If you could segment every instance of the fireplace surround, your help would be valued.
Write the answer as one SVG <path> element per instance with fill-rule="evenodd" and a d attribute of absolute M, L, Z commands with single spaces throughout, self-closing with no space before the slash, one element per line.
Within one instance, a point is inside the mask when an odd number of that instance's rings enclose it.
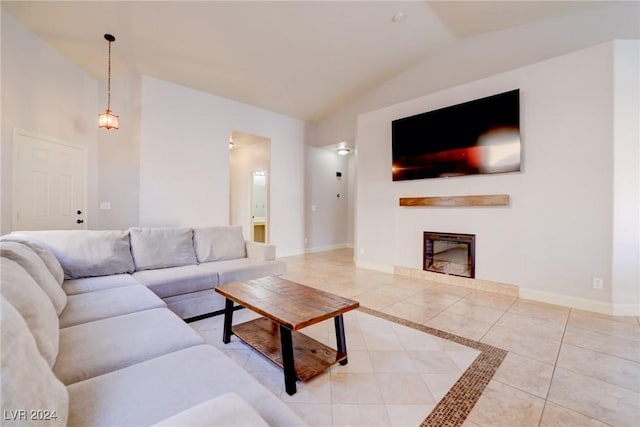
<path fill-rule="evenodd" d="M 471 234 L 447 233 L 433 232 L 425 231 L 423 234 L 423 270 L 438 273 L 471 278 L 475 278 L 475 235 Z"/>

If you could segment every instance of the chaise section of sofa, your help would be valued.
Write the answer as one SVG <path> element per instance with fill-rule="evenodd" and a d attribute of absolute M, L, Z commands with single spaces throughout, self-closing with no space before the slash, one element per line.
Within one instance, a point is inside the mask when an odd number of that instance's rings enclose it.
<path fill-rule="evenodd" d="M 246 402 L 272 427 L 305 425 L 284 403 L 219 350 L 209 345 L 200 345 L 171 353 L 104 375 L 73 384 L 68 387 L 70 401 L 69 426 L 139 426 L 153 424 L 208 400 L 229 393 L 235 393 Z"/>
<path fill-rule="evenodd" d="M 136 268 L 132 254 L 122 250 L 122 232 L 92 232 L 82 235 L 72 232 L 74 242 L 66 244 L 64 232 L 47 232 L 42 235 L 30 234 L 0 237 L 1 309 L 0 329 L 2 333 L 2 413 L 14 419 L 3 418 L 3 425 L 133 426 L 160 425 L 297 426 L 306 424 L 274 395 L 219 350 L 205 343 L 199 335 L 174 313 L 166 308 L 165 302 L 147 287 L 134 280 L 129 270 Z M 41 419 L 25 419 L 24 408 L 40 410 Z M 88 242 L 96 238 L 103 239 L 93 250 Z M 80 276 L 110 272 L 114 273 L 100 276 Z M 38 239 L 45 236 L 46 243 Z"/>
<path fill-rule="evenodd" d="M 147 310 L 99 320 L 61 329 L 59 341 L 60 351 L 53 369 L 57 377 L 66 385 L 110 372 L 156 357 L 196 345 L 204 343 L 203 339 L 185 323 L 177 320 L 175 315 L 167 309 L 159 309 Z"/>
<path fill-rule="evenodd" d="M 154 427 L 181 427 L 185 426 L 198 427 L 220 426 L 231 427 L 267 427 L 269 426 L 263 418 L 249 405 L 241 397 L 234 393 L 229 393 L 213 398 L 170 417 L 154 425 Z"/>

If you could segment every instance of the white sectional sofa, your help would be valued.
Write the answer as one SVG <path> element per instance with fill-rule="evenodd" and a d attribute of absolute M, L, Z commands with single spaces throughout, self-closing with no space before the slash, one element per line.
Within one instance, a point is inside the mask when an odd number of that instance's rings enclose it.
<path fill-rule="evenodd" d="M 243 248 L 250 256 L 239 258 L 238 228 L 214 227 L 207 229 L 133 229 L 126 231 L 59 231 L 20 233 L 3 236 L 0 243 L 2 360 L 2 425 L 136 426 L 153 425 L 297 426 L 305 423 L 275 396 L 219 350 L 208 344 L 174 312 L 189 317 L 222 308 L 222 301 L 199 292 L 214 294 L 212 287 L 219 283 L 284 272 L 271 246 L 247 244 Z M 237 247 L 230 247 L 231 239 L 219 247 L 218 242 L 234 234 Z M 198 306 L 197 311 L 187 308 L 190 300 Z M 192 293 L 194 298 L 174 298 Z M 190 234 L 192 251 L 187 250 Z"/>
<path fill-rule="evenodd" d="M 34 231 L 13 233 L 5 238 L 25 241 L 34 240 L 44 244 L 53 252 L 63 268 L 64 276 L 63 288 L 67 295 L 141 284 L 158 296 L 166 303 L 168 308 L 184 319 L 192 318 L 224 309 L 224 298 L 211 290 L 216 286 L 235 281 L 243 281 L 261 277 L 280 275 L 286 273 L 286 264 L 275 259 L 275 245 L 245 241 L 240 226 L 220 226 L 201 228 L 134 228 L 124 231 L 98 231 L 94 230 L 78 231 Z M 112 292 L 112 297 L 117 297 L 118 292 Z"/>

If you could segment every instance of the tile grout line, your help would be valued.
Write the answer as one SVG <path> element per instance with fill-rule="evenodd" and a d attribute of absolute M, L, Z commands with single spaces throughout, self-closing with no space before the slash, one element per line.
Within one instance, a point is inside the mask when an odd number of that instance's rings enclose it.
<path fill-rule="evenodd" d="M 516 298 L 503 312 L 500 316 L 493 324 L 482 336 L 478 341 L 480 341 L 485 338 L 488 333 L 492 330 L 505 315 L 513 306 L 518 300 L 520 298 Z"/>
<path fill-rule="evenodd" d="M 561 348 L 565 345 L 571 346 L 609 357 L 640 365 L 640 361 L 631 359 L 614 354 L 609 353 L 580 345 L 571 343 L 564 343 L 564 337 L 569 324 L 569 320 L 574 309 L 571 308 L 565 325 L 565 329 L 562 337 Z M 640 392 L 608 381 L 604 379 L 599 378 L 565 367 L 561 368 L 573 373 L 595 379 L 597 380 L 613 386 L 637 393 Z M 631 341 L 637 341 L 625 337 L 582 327 L 573 325 L 572 327 L 585 331 L 599 333 L 599 334 L 608 335 L 617 338 L 625 339 Z M 555 372 L 555 365 L 554 367 L 554 374 Z"/>
<path fill-rule="evenodd" d="M 559 348 L 555 360 L 553 364 L 553 368 L 549 385 L 547 392 L 544 398 L 544 403 L 540 418 L 538 425 L 540 426 L 542 422 L 547 405 L 549 401 L 549 396 L 555 375 L 560 354 L 561 351 L 564 344 L 564 339 L 569 321 L 571 315 L 572 309 L 570 308 L 564 323 L 564 326 Z M 551 402 L 551 403 L 555 404 L 555 402 Z M 585 416 L 585 414 L 580 414 Z"/>
<path fill-rule="evenodd" d="M 427 416 L 421 424 L 422 427 L 434 426 L 451 427 L 461 427 L 487 385 L 508 352 L 502 349 L 424 325 L 364 307 L 359 307 L 360 311 L 433 335 L 480 351 L 479 355 Z"/>
<path fill-rule="evenodd" d="M 614 354 L 610 354 L 605 352 L 574 344 L 570 344 L 564 341 L 567 339 L 568 326 L 570 325 L 571 316 L 575 311 L 569 308 L 569 312 L 565 314 L 563 329 L 559 342 L 560 345 L 556 353 L 555 361 L 551 363 L 547 362 L 545 363 L 553 364 L 553 368 L 551 374 L 551 379 L 544 398 L 536 395 L 531 395 L 544 400 L 544 404 L 538 424 L 542 423 L 542 419 L 546 413 L 548 413 L 547 409 L 552 405 L 572 411 L 585 417 L 585 415 L 580 412 L 549 400 L 551 385 L 557 371 L 560 352 L 565 346 L 574 345 L 579 348 L 582 348 L 600 354 L 634 363 L 639 363 L 638 361 L 624 358 Z M 536 303 L 536 301 L 523 300 L 516 297 L 516 299 L 504 310 L 500 316 L 482 336 L 480 340 L 485 339 L 487 335 L 505 315 L 517 305 L 517 303 L 521 301 L 525 303 Z M 554 317 L 545 316 L 534 311 L 525 310 L 525 313 L 513 313 L 519 315 L 528 317 L 534 319 L 545 320 L 549 322 L 554 322 Z M 617 335 L 591 328 L 572 325 L 581 330 L 624 339 L 632 340 L 634 339 L 621 335 Z M 429 320 L 445 312 L 451 308 L 451 306 L 465 300 L 466 296 L 446 308 L 440 310 L 429 318 Z M 635 316 L 636 322 L 624 322 L 631 325 L 640 325 L 640 316 Z M 590 375 L 578 372 L 576 372 L 569 368 L 564 367 L 562 368 L 588 377 L 597 378 Z M 401 302 L 409 302 L 410 296 L 400 301 Z M 400 314 L 398 318 L 403 320 L 407 320 Z M 608 383 L 625 389 L 617 384 Z M 586 416 L 591 419 L 595 420 L 597 419 L 590 416 Z M 521 389 L 524 393 L 531 394 L 531 393 Z M 514 387 L 514 389 L 519 390 L 519 387 L 509 386 L 510 387 Z M 418 324 L 427 322 L 428 320 L 423 322 L 417 322 Z M 608 319 L 612 321 L 617 319 Z M 391 313 L 389 316 L 394 317 Z M 344 264 L 350 266 L 352 264 Z M 549 407 L 546 406 L 549 402 Z M 507 355 L 510 352 L 506 352 Z M 507 385 L 509 384 L 503 383 L 503 384 Z"/>

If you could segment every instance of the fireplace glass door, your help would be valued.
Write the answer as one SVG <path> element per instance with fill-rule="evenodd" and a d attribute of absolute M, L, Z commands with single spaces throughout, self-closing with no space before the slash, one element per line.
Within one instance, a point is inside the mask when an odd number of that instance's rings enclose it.
<path fill-rule="evenodd" d="M 475 235 L 451 233 L 446 233 L 424 232 L 424 247 L 423 269 L 427 271 L 472 278 L 475 278 Z"/>

